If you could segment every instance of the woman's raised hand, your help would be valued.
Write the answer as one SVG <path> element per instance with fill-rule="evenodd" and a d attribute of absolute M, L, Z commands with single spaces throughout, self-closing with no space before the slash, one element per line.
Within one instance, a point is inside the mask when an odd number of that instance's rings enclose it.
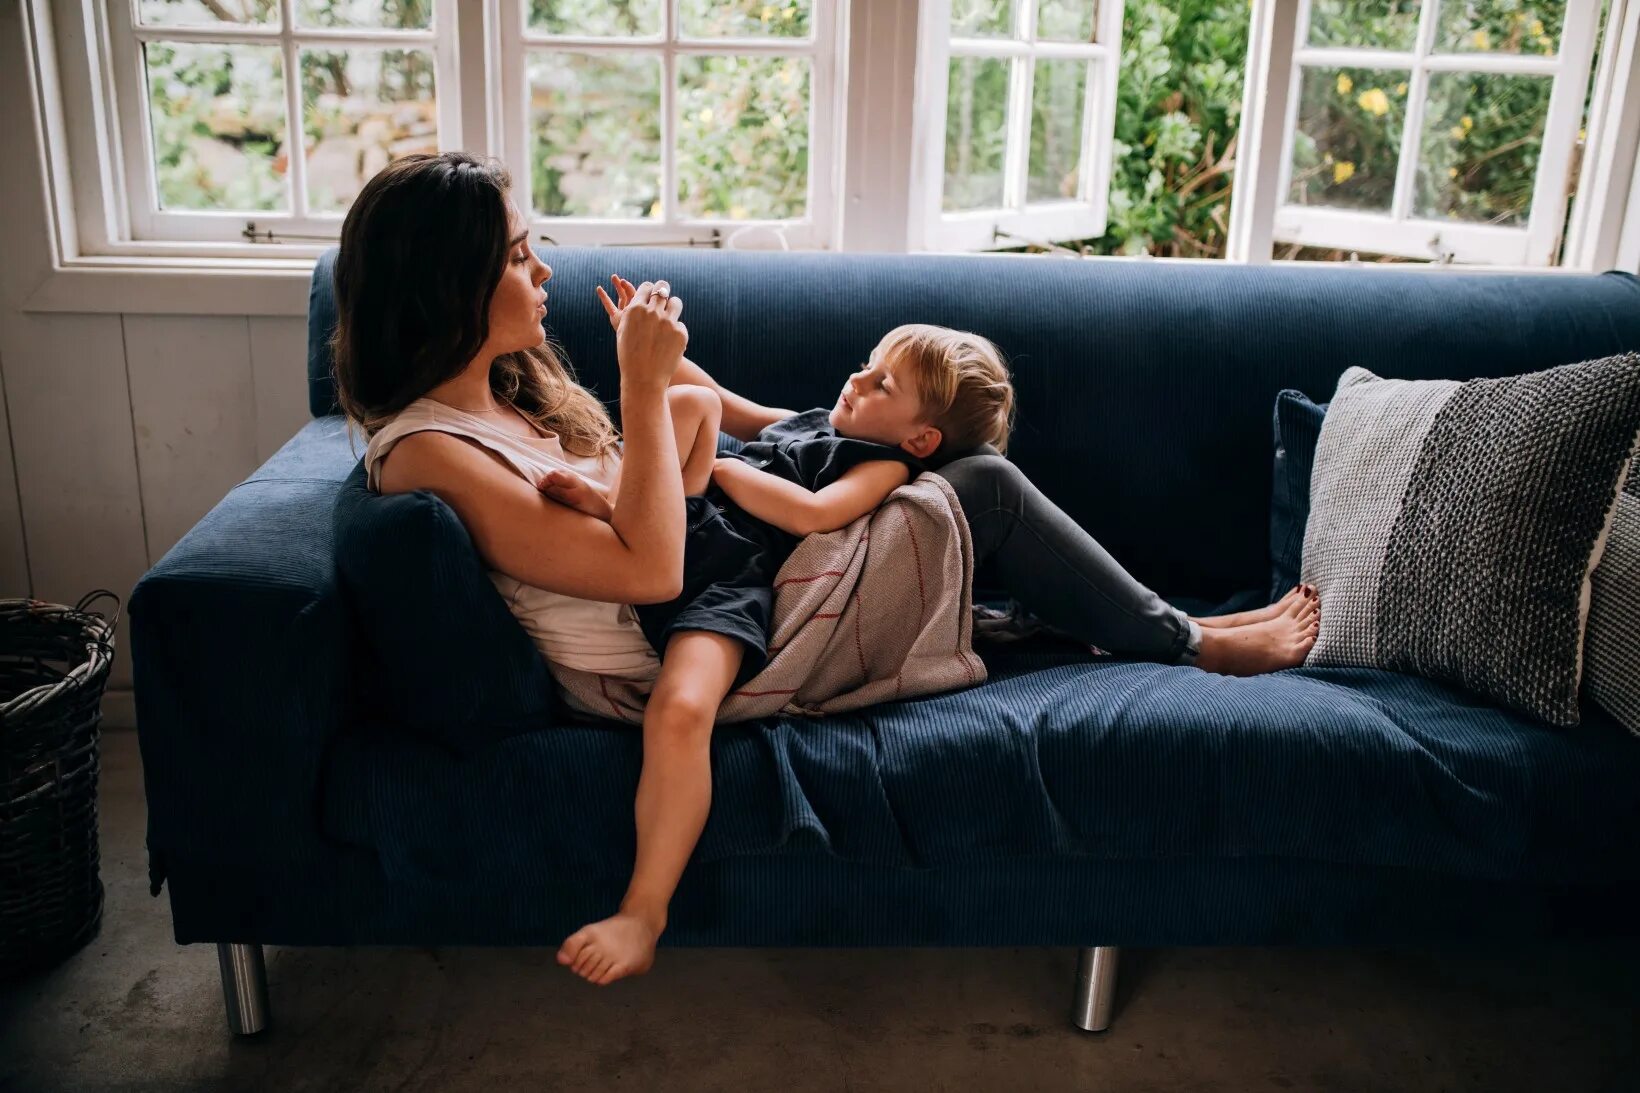
<path fill-rule="evenodd" d="M 630 299 L 616 311 L 599 285 L 598 291 L 611 315 L 617 337 L 617 357 L 623 381 L 649 382 L 662 387 L 667 385 L 681 362 L 688 338 L 687 329 L 679 318 L 683 306 L 681 299 L 671 296 L 669 283 L 662 281 L 642 283 L 633 290 Z"/>
<path fill-rule="evenodd" d="M 617 274 L 611 274 L 611 280 L 616 290 L 616 300 L 612 301 L 602 286 L 595 286 L 595 291 L 604 307 L 612 327 L 618 330 L 620 314 L 633 299 L 636 289 L 631 283 Z"/>

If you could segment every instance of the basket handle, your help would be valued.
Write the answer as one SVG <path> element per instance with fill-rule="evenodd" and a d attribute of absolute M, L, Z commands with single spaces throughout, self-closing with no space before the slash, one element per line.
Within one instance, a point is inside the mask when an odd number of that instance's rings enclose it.
<path fill-rule="evenodd" d="M 110 632 L 116 631 L 121 611 L 121 599 L 117 594 L 105 589 L 98 589 L 86 594 L 76 604 L 74 610 L 83 613 L 87 613 L 85 609 L 88 604 L 102 597 L 111 597 L 115 603 L 114 615 L 110 625 Z M 99 613 L 94 613 L 100 617 L 104 617 Z"/>

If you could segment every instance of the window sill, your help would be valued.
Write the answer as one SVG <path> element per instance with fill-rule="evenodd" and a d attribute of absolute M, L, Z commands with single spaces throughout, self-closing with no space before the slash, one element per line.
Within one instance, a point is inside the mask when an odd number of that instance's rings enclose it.
<path fill-rule="evenodd" d="M 56 267 L 25 299 L 21 310 L 34 313 L 114 313 L 133 314 L 306 316 L 314 258 L 265 260 L 152 258 L 148 259 L 84 257 Z"/>

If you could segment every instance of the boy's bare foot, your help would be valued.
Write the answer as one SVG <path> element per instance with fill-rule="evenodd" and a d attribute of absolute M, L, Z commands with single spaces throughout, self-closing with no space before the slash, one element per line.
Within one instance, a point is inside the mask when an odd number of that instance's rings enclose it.
<path fill-rule="evenodd" d="M 1313 600 L 1319 596 L 1313 585 L 1300 584 L 1294 586 L 1283 598 L 1265 607 L 1231 614 L 1203 617 L 1190 616 L 1202 626 L 1222 628 L 1247 625 L 1272 619 L 1298 599 L 1307 597 Z"/>
<path fill-rule="evenodd" d="M 574 973 L 596 985 L 606 985 L 626 976 L 643 974 L 652 967 L 658 938 L 665 924 L 634 912 L 619 912 L 610 917 L 583 927 L 565 940 L 556 957 L 560 964 L 569 966 Z"/>
<path fill-rule="evenodd" d="M 1232 675 L 1248 676 L 1297 666 L 1303 663 L 1314 643 L 1319 629 L 1319 602 L 1305 597 L 1282 601 L 1286 604 L 1274 617 L 1249 625 L 1226 627 L 1203 627 L 1200 651 L 1195 664 L 1203 670 Z"/>

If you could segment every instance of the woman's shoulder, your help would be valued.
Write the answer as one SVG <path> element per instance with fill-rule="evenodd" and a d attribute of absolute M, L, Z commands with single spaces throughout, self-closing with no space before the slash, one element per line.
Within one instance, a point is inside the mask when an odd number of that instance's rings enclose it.
<path fill-rule="evenodd" d="M 483 444 L 467 435 L 468 431 L 434 400 L 423 398 L 409 404 L 371 438 L 365 453 L 368 477 L 377 492 L 385 494 L 432 488 L 448 482 L 452 473 L 470 467 L 473 449 L 480 450 L 505 466 L 505 461 Z"/>

